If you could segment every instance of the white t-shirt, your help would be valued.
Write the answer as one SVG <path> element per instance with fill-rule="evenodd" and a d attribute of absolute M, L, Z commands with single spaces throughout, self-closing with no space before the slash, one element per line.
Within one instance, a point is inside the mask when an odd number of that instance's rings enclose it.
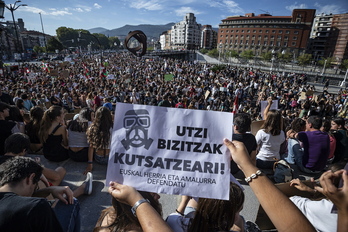
<path fill-rule="evenodd" d="M 330 232 L 337 231 L 337 225 L 338 215 L 335 213 L 331 213 L 332 207 L 333 207 L 333 203 L 326 199 L 323 199 L 319 201 L 310 200 L 310 199 L 297 196 L 294 196 L 289 198 L 299 209 L 306 217 L 315 228 L 317 231 L 324 232 Z"/>
<path fill-rule="evenodd" d="M 280 155 L 279 153 L 280 149 L 280 145 L 285 141 L 285 135 L 283 131 L 278 135 L 274 136 L 268 133 L 264 133 L 264 129 L 260 129 L 255 136 L 257 144 L 260 146 L 259 153 L 257 154 L 257 158 L 266 161 L 274 161 L 274 158 L 279 159 L 280 159 Z"/>

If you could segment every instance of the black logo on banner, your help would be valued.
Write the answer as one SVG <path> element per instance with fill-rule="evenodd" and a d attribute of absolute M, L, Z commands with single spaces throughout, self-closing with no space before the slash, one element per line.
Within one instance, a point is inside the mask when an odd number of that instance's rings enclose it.
<path fill-rule="evenodd" d="M 123 124 L 124 128 L 126 128 L 126 138 L 121 141 L 122 144 L 127 151 L 130 147 L 136 147 L 136 148 L 144 146 L 144 148 L 148 150 L 151 145 L 154 139 L 148 138 L 148 130 L 147 130 L 150 126 L 150 119 L 148 111 L 143 109 L 139 109 L 141 110 L 131 110 L 126 112 Z"/>

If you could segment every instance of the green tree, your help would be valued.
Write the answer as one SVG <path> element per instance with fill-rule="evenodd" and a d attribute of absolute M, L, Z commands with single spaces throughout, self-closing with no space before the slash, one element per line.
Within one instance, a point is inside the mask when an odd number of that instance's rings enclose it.
<path fill-rule="evenodd" d="M 78 42 L 77 39 L 79 36 L 79 35 L 78 31 L 72 28 L 62 27 L 60 27 L 56 30 L 57 38 L 65 47 L 76 47 Z"/>
<path fill-rule="evenodd" d="M 47 48 L 48 52 L 55 52 L 55 50 L 59 50 L 59 51 L 63 50 L 64 47 L 61 42 L 56 39 L 55 37 L 51 37 L 47 42 Z"/>
<path fill-rule="evenodd" d="M 278 58 L 283 62 L 290 62 L 292 59 L 292 54 L 287 52 L 285 54 L 281 53 L 278 54 Z"/>
<path fill-rule="evenodd" d="M 227 56 L 234 58 L 238 58 L 239 57 L 239 53 L 236 51 L 234 50 L 230 50 L 227 52 Z"/>
<path fill-rule="evenodd" d="M 119 38 L 115 36 L 116 37 L 110 37 L 108 38 L 109 42 L 110 49 L 111 48 L 115 48 L 119 46 L 120 46 L 120 42 Z"/>
<path fill-rule="evenodd" d="M 240 55 L 241 57 L 249 60 L 253 58 L 254 56 L 254 54 L 252 50 L 247 50 L 243 51 Z"/>
<path fill-rule="evenodd" d="M 37 45 L 36 44 L 33 48 L 33 51 L 37 54 L 44 53 L 45 52 L 45 48 L 43 47 L 41 47 Z"/>
<path fill-rule="evenodd" d="M 207 54 L 209 55 L 207 56 L 215 57 L 215 58 L 219 56 L 219 51 L 217 49 L 214 49 L 210 50 Z"/>
<path fill-rule="evenodd" d="M 208 53 L 208 50 L 203 48 L 203 49 L 200 50 L 200 53 L 204 54 Z"/>
<path fill-rule="evenodd" d="M 344 59 L 346 60 L 342 60 L 340 67 L 342 69 L 343 69 L 347 70 L 348 68 L 348 59 Z"/>
<path fill-rule="evenodd" d="M 269 52 L 263 53 L 261 55 L 262 60 L 266 61 L 270 61 L 272 59 L 272 55 L 271 51 L 267 51 Z"/>
<path fill-rule="evenodd" d="M 304 55 L 300 55 L 298 58 L 299 65 L 303 66 L 306 65 L 310 64 L 310 62 L 312 59 L 312 55 L 310 54 L 302 54 Z"/>
<path fill-rule="evenodd" d="M 324 58 L 318 61 L 318 63 L 320 66 L 324 66 L 325 64 L 325 68 L 329 68 L 331 65 L 331 64 L 334 60 L 334 58 L 330 57 L 326 58 Z M 325 62 L 326 59 L 326 64 Z"/>

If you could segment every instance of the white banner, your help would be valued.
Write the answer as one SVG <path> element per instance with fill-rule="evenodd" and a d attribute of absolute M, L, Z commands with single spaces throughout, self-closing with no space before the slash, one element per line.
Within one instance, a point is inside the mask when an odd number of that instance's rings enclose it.
<path fill-rule="evenodd" d="M 230 158 L 227 149 L 223 144 L 223 138 L 232 138 L 232 114 L 224 112 L 192 110 L 179 108 L 174 108 L 118 103 L 116 108 L 112 138 L 112 143 L 107 171 L 106 184 L 113 181 L 132 186 L 139 190 L 160 193 L 180 195 L 188 195 L 194 197 L 214 198 L 228 200 L 229 192 L 230 170 L 229 172 Z"/>

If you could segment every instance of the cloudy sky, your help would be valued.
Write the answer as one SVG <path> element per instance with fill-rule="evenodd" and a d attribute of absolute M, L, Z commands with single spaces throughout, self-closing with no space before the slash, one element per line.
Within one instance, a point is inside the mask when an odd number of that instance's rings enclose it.
<path fill-rule="evenodd" d="M 221 21 L 228 16 L 237 15 L 242 15 L 249 13 L 261 14 L 267 12 L 276 16 L 290 16 L 293 9 L 298 8 L 316 9 L 317 14 L 322 13 L 331 13 L 336 14 L 348 12 L 348 0 L 335 0 L 331 1 L 323 0 L 305 0 L 296 2 L 288 0 L 238 0 L 234 1 L 230 0 L 22 0 L 21 4 L 26 4 L 29 6 L 20 6 L 14 13 L 16 18 L 23 18 L 26 29 L 41 31 L 40 17 L 39 13 L 41 13 L 43 21 L 45 33 L 55 36 L 57 27 L 64 26 L 76 29 L 89 29 L 97 27 L 102 27 L 108 29 L 114 29 L 125 25 L 154 24 L 164 24 L 181 21 L 186 13 L 194 13 L 199 24 L 209 24 L 216 28 Z M 5 9 L 4 19 L 1 21 L 12 21 L 11 12 Z M 15 1 L 4 0 L 7 5 L 13 4 Z"/>

